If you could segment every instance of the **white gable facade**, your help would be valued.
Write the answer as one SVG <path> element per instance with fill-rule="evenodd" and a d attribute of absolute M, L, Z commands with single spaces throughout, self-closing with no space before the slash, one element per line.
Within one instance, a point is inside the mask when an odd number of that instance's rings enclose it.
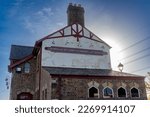
<path fill-rule="evenodd" d="M 80 68 L 107 69 L 111 69 L 110 58 L 110 54 L 109 52 L 110 46 L 108 45 L 103 41 L 87 29 L 78 24 L 73 24 L 58 31 L 44 38 L 44 39 L 42 42 L 42 66 L 47 67 L 61 67 Z"/>

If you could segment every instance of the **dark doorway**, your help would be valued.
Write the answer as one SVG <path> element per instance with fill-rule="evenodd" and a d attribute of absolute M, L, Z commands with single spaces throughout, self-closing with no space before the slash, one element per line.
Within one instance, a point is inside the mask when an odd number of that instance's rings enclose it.
<path fill-rule="evenodd" d="M 138 89 L 134 88 L 132 88 L 131 91 L 131 96 L 134 97 L 139 97 L 139 93 Z"/>
<path fill-rule="evenodd" d="M 92 98 L 97 97 L 98 99 L 98 89 L 94 88 L 96 87 L 91 87 L 89 90 L 89 97 Z"/>
<path fill-rule="evenodd" d="M 33 95 L 31 93 L 25 92 L 23 92 L 17 95 L 17 100 L 32 100 L 33 99 Z"/>
<path fill-rule="evenodd" d="M 118 89 L 118 97 L 126 97 L 126 90 L 125 89 L 121 87 L 121 88 Z"/>

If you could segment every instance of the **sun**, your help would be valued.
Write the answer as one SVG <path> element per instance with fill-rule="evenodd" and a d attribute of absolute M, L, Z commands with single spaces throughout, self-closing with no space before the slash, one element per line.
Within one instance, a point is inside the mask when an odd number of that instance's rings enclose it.
<path fill-rule="evenodd" d="M 112 69 L 117 70 L 118 70 L 118 67 L 117 67 L 120 62 L 122 63 L 122 61 L 120 61 L 122 57 L 123 59 L 125 57 L 124 53 L 122 53 L 119 51 L 123 49 L 122 48 L 121 44 L 118 44 L 120 43 L 114 40 L 116 39 L 110 38 L 105 38 L 105 42 L 111 46 L 113 48 L 110 49 L 110 53 L 111 63 Z"/>

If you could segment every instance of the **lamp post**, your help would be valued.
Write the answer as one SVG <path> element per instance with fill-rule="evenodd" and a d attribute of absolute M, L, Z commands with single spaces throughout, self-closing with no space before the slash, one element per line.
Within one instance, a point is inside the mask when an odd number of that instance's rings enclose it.
<path fill-rule="evenodd" d="M 122 63 L 119 63 L 118 68 L 121 73 L 123 71 L 123 67 L 124 67 Z"/>

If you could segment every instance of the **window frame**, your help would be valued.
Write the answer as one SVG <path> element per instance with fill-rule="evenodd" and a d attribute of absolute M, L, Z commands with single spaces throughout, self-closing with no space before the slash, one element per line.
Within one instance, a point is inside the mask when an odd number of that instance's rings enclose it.
<path fill-rule="evenodd" d="M 23 72 L 26 73 L 30 73 L 31 66 L 29 62 L 26 62 L 24 65 L 24 67 Z"/>
<path fill-rule="evenodd" d="M 104 87 L 103 89 L 103 98 L 109 98 L 107 99 L 111 98 L 109 99 L 114 98 L 114 92 L 112 88 L 108 86 Z M 112 97 L 108 96 L 105 96 L 104 93 L 105 95 L 104 91 L 107 87 L 108 88 L 112 91 Z"/>

